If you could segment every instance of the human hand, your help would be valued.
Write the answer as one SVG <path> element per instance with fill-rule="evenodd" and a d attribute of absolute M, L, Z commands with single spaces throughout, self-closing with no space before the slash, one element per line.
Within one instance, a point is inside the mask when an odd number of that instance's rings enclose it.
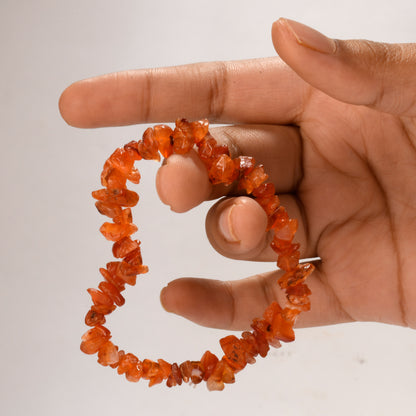
<path fill-rule="evenodd" d="M 208 118 L 213 122 L 239 124 L 210 129 L 213 136 L 230 147 L 232 156 L 250 155 L 263 164 L 290 216 L 298 219 L 299 227 L 296 238 L 301 244 L 301 256 L 322 258 L 307 283 L 311 289 L 312 310 L 300 315 L 296 326 L 311 326 L 353 321 L 374 321 L 416 327 L 416 278 L 412 275 L 416 264 L 416 107 L 416 44 L 383 44 L 360 40 L 334 41 L 296 22 L 281 19 L 273 24 L 272 38 L 279 57 L 246 61 L 206 63 L 150 70 L 128 71 L 77 82 L 64 91 L 60 100 L 61 114 L 69 124 L 79 127 L 98 127 L 150 122 L 172 121 L 179 116 L 192 119 Z M 269 246 L 270 235 L 265 234 L 266 215 L 254 200 L 238 194 L 233 187 L 210 186 L 204 166 L 193 154 L 186 156 L 173 155 L 160 169 L 157 178 L 157 188 L 162 201 L 170 205 L 174 211 L 185 212 L 205 200 L 225 196 L 210 209 L 206 221 L 207 235 L 214 248 L 225 256 L 243 260 L 275 261 L 276 255 Z M 282 303 L 284 296 L 276 282 L 282 272 L 274 271 L 238 281 L 227 282 L 205 279 L 179 279 L 172 282 L 162 291 L 161 300 L 166 309 L 206 326 L 244 330 L 274 299 Z"/>

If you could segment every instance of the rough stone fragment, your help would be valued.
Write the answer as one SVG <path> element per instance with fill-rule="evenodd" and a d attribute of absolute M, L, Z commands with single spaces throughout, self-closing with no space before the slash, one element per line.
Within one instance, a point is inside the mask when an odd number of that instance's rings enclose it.
<path fill-rule="evenodd" d="M 243 344 L 235 335 L 230 335 L 220 339 L 220 343 L 221 347 L 224 352 L 225 356 L 224 358 L 230 366 L 235 372 L 242 370 L 247 364 L 245 351 L 243 348 Z"/>
<path fill-rule="evenodd" d="M 125 354 L 124 353 L 122 354 L 118 354 L 120 355 L 119 360 L 119 364 L 117 370 L 118 374 L 122 375 L 133 368 L 137 365 L 139 361 L 137 357 L 133 354 L 129 353 Z"/>
<path fill-rule="evenodd" d="M 256 197 L 256 202 L 260 204 L 267 215 L 270 218 L 273 214 L 279 207 L 280 203 L 279 197 L 276 195 L 272 195 L 270 196 Z M 270 229 L 270 220 L 269 222 L 268 229 Z"/>
<path fill-rule="evenodd" d="M 116 309 L 116 305 L 112 304 L 113 305 L 105 305 L 102 304 L 98 305 L 92 305 L 90 309 L 96 312 L 99 313 L 106 315 L 111 313 Z"/>
<path fill-rule="evenodd" d="M 242 334 L 242 339 L 240 339 L 243 345 L 243 349 L 244 349 L 246 355 L 246 359 L 247 363 L 252 364 L 256 362 L 255 358 L 258 354 L 257 344 L 256 340 L 254 336 L 251 332 L 245 330 Z"/>
<path fill-rule="evenodd" d="M 203 371 L 204 377 L 203 375 L 204 380 L 206 380 L 210 377 L 214 370 L 219 360 L 217 356 L 213 354 L 209 351 L 206 351 L 202 357 L 200 362 L 203 369 Z"/>
<path fill-rule="evenodd" d="M 162 359 L 158 359 L 158 364 L 160 368 L 161 374 L 162 372 L 163 379 L 167 379 L 170 375 L 172 372 L 172 365 L 164 360 Z"/>
<path fill-rule="evenodd" d="M 158 142 L 155 137 L 153 128 L 149 128 L 144 131 L 143 138 L 138 143 L 138 150 L 140 154 L 143 159 L 160 161 L 160 155 L 158 151 Z"/>
<path fill-rule="evenodd" d="M 141 176 L 139 172 L 136 168 L 132 168 L 132 169 L 127 176 L 127 179 L 131 182 L 135 184 L 139 184 L 140 182 Z"/>
<path fill-rule="evenodd" d="M 126 255 L 123 261 L 133 266 L 141 266 L 142 264 L 142 258 L 140 246 L 138 247 Z"/>
<path fill-rule="evenodd" d="M 113 218 L 121 214 L 122 209 L 118 204 L 110 203 L 102 201 L 96 201 L 95 205 L 100 214 Z"/>
<path fill-rule="evenodd" d="M 117 368 L 119 364 L 120 360 L 125 354 L 126 353 L 122 350 L 119 350 L 118 353 L 118 358 L 117 363 L 111 364 L 108 365 L 112 368 Z"/>
<path fill-rule="evenodd" d="M 112 277 L 115 276 L 124 283 L 131 285 L 135 285 L 137 275 L 149 272 L 148 271 L 148 267 L 143 265 L 132 265 L 124 261 L 118 262 L 111 262 L 107 263 L 107 269 Z"/>
<path fill-rule="evenodd" d="M 264 320 L 268 323 L 267 330 L 265 334 L 266 338 L 270 345 L 276 347 L 280 347 L 280 343 L 279 340 L 286 342 L 290 342 L 295 339 L 292 325 L 288 321 L 284 320 L 281 314 L 282 310 L 280 306 L 277 302 L 273 302 L 269 306 L 265 311 L 263 316 Z"/>
<path fill-rule="evenodd" d="M 312 293 L 306 284 L 301 283 L 294 286 L 289 286 L 286 291 L 286 295 L 288 300 L 292 306 L 297 308 L 303 311 L 307 311 L 310 310 L 310 301 L 309 297 Z"/>
<path fill-rule="evenodd" d="M 270 349 L 269 344 L 263 331 L 259 329 L 263 329 L 261 328 L 257 329 L 258 327 L 258 323 L 259 323 L 257 319 L 254 319 L 252 325 L 251 325 L 254 330 L 253 335 L 256 341 L 257 346 L 257 350 L 260 356 L 264 358 L 265 357 L 266 357 L 269 350 Z"/>
<path fill-rule="evenodd" d="M 113 153 L 107 160 L 105 165 L 109 164 L 117 170 L 126 176 L 133 166 L 135 160 L 131 152 L 127 151 L 123 148 L 117 148 Z"/>
<path fill-rule="evenodd" d="M 176 119 L 176 125 L 174 130 L 172 134 L 173 144 L 173 152 L 177 154 L 185 154 L 189 152 L 192 148 L 194 144 L 193 132 L 189 122 L 185 119 Z"/>
<path fill-rule="evenodd" d="M 115 224 L 131 224 L 132 222 L 132 215 L 131 208 L 124 208 L 120 214 L 121 215 L 116 216 L 113 220 Z"/>
<path fill-rule="evenodd" d="M 234 159 L 236 166 L 239 170 L 241 176 L 249 175 L 253 170 L 256 162 L 254 158 L 250 156 L 240 156 L 235 159 Z"/>
<path fill-rule="evenodd" d="M 295 251 L 286 253 L 280 255 L 277 262 L 277 266 L 281 269 L 287 271 L 293 271 L 298 266 L 300 257 L 300 252 L 296 250 Z"/>
<path fill-rule="evenodd" d="M 171 369 L 171 373 L 168 378 L 166 384 L 169 387 L 171 387 L 182 384 L 182 376 L 181 372 L 177 363 L 173 363 Z"/>
<path fill-rule="evenodd" d="M 138 230 L 137 226 L 133 224 L 115 224 L 106 222 L 100 227 L 100 231 L 107 240 L 115 242 L 134 233 Z"/>
<path fill-rule="evenodd" d="M 99 283 L 99 289 L 104 293 L 111 298 L 111 299 L 116 305 L 120 307 L 120 306 L 124 305 L 125 301 L 124 297 L 122 296 L 116 286 L 115 287 L 112 283 L 105 281 Z"/>
<path fill-rule="evenodd" d="M 89 354 L 95 354 L 111 337 L 110 331 L 106 328 L 100 325 L 97 325 L 89 330 L 82 336 L 82 340 L 80 348 L 84 353 Z"/>
<path fill-rule="evenodd" d="M 295 219 L 290 219 L 284 224 L 279 224 L 277 227 L 276 221 L 273 225 L 274 234 L 274 238 L 281 240 L 291 241 L 293 238 L 297 230 L 298 226 L 298 221 Z"/>
<path fill-rule="evenodd" d="M 104 166 L 101 176 L 101 184 L 109 189 L 122 189 L 126 187 L 127 175 L 113 166 L 108 160 Z"/>
<path fill-rule="evenodd" d="M 283 309 L 282 313 L 282 317 L 292 325 L 293 328 L 297 318 L 301 311 L 299 309 L 286 307 L 286 308 Z"/>
<path fill-rule="evenodd" d="M 173 152 L 173 148 L 172 144 L 173 140 L 171 137 L 173 130 L 169 126 L 165 125 L 155 125 L 154 128 L 154 136 L 158 143 L 158 148 L 160 152 L 164 158 L 168 158 Z"/>
<path fill-rule="evenodd" d="M 131 157 L 135 160 L 141 160 L 142 158 L 139 152 L 138 147 L 138 142 L 136 141 L 132 141 L 130 142 L 124 146 L 124 150 L 129 153 L 130 157 Z"/>
<path fill-rule="evenodd" d="M 191 382 L 194 384 L 199 384 L 203 379 L 203 370 L 200 362 L 198 361 L 191 361 Z"/>
<path fill-rule="evenodd" d="M 248 193 L 246 194 L 251 194 L 254 189 L 256 188 L 268 179 L 268 175 L 264 171 L 263 165 L 258 165 L 249 173 L 244 175 L 239 181 L 238 189 L 243 189 Z"/>
<path fill-rule="evenodd" d="M 99 290 L 92 288 L 87 289 L 87 290 L 91 297 L 94 304 L 95 305 L 100 305 L 111 306 L 113 303 L 113 301 L 108 295 L 104 293 Z"/>
<path fill-rule="evenodd" d="M 194 137 L 195 143 L 198 144 L 208 133 L 209 123 L 207 119 L 202 119 L 204 120 L 195 121 L 190 123 L 193 137 Z"/>
<path fill-rule="evenodd" d="M 112 250 L 114 257 L 118 258 L 122 258 L 134 250 L 140 247 L 140 243 L 136 240 L 133 241 L 130 237 L 125 237 L 117 241 L 113 244 L 113 246 Z"/>
<path fill-rule="evenodd" d="M 145 359 L 142 364 L 142 377 L 145 379 L 149 380 L 149 387 L 153 386 L 153 385 L 161 383 L 164 379 L 164 374 L 159 364 L 153 361 L 146 359 Z"/>
<path fill-rule="evenodd" d="M 275 196 L 276 191 L 275 190 L 275 186 L 270 182 L 266 182 L 268 183 L 263 183 L 253 190 L 252 195 L 257 198 L 264 198 L 268 197 Z"/>
<path fill-rule="evenodd" d="M 271 247 L 279 256 L 283 254 L 290 254 L 294 252 L 299 250 L 301 244 L 297 243 L 292 243 L 292 241 L 288 240 L 281 240 L 275 237 L 274 237 L 271 243 Z"/>
<path fill-rule="evenodd" d="M 125 290 L 125 281 L 119 278 L 116 274 L 118 265 L 117 262 L 111 262 L 107 264 L 107 266 L 108 270 L 103 268 L 100 268 L 99 270 L 105 280 L 113 284 L 120 292 L 124 290 Z"/>
<path fill-rule="evenodd" d="M 107 341 L 103 346 L 101 346 L 98 352 L 98 363 L 99 363 L 104 366 L 113 365 L 117 364 L 119 360 L 118 349 L 118 347 L 114 345 L 111 341 Z"/>
<path fill-rule="evenodd" d="M 192 373 L 192 367 L 191 362 L 192 361 L 188 360 L 179 365 L 179 368 L 181 372 L 182 378 L 185 383 L 188 383 L 191 377 Z"/>
<path fill-rule="evenodd" d="M 282 289 L 286 289 L 290 286 L 295 286 L 299 284 L 299 283 L 303 283 L 312 272 L 316 268 L 310 263 L 304 263 L 297 266 L 295 270 L 286 273 L 277 281 Z"/>
<path fill-rule="evenodd" d="M 106 321 L 104 314 L 100 313 L 97 312 L 91 309 L 90 309 L 86 315 L 85 318 L 85 323 L 88 327 L 89 326 L 103 325 Z"/>
<path fill-rule="evenodd" d="M 235 381 L 234 372 L 227 362 L 222 358 L 217 364 L 213 372 L 207 381 L 207 387 L 209 391 L 216 390 L 224 390 L 224 383 L 234 383 Z"/>
<path fill-rule="evenodd" d="M 208 171 L 210 170 L 213 162 L 217 158 L 223 154 L 229 155 L 229 151 L 227 146 L 222 145 L 218 145 L 215 139 L 208 133 L 205 138 L 198 143 L 198 153 L 201 160 L 205 165 Z"/>
<path fill-rule="evenodd" d="M 225 185 L 229 185 L 238 178 L 239 173 L 235 166 L 233 161 L 227 154 L 223 154 L 213 160 L 210 169 L 208 173 L 211 183 L 214 184 L 224 183 Z"/>
<path fill-rule="evenodd" d="M 119 359 L 119 363 L 117 369 L 118 374 L 125 374 L 126 379 L 131 382 L 137 382 L 141 379 L 142 375 L 142 364 L 135 355 L 131 354 L 132 353 L 128 353 L 122 355 Z"/>
<path fill-rule="evenodd" d="M 144 265 L 132 265 L 124 261 L 122 261 L 119 266 L 119 268 L 116 274 L 128 284 L 131 285 L 135 285 L 136 281 L 136 276 L 139 274 L 143 274 L 148 272 L 148 267 Z"/>
<path fill-rule="evenodd" d="M 132 207 L 136 205 L 139 199 L 139 197 L 137 193 L 133 191 L 126 189 L 115 189 L 111 190 L 103 189 L 98 190 L 92 192 L 92 197 L 100 201 L 103 201 L 109 204 L 116 204 L 122 206 L 128 207 Z"/>

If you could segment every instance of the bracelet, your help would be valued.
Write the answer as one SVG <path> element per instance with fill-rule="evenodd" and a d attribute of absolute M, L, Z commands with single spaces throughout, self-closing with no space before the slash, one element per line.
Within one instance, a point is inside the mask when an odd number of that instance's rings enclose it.
<path fill-rule="evenodd" d="M 208 130 L 208 120 L 189 122 L 185 119 L 178 119 L 173 130 L 168 125 L 157 125 L 145 131 L 141 141 L 133 141 L 116 150 L 105 162 L 101 177 L 102 189 L 92 192 L 98 211 L 113 220 L 103 224 L 100 229 L 105 238 L 113 242 L 112 252 L 117 261 L 112 261 L 99 270 L 104 280 L 100 282 L 97 289 L 88 289 L 93 304 L 85 317 L 85 324 L 91 327 L 82 337 L 81 350 L 88 355 L 98 353 L 98 363 L 117 369 L 118 374 L 124 374 L 128 381 L 137 382 L 141 379 L 149 380 L 149 387 L 166 380 L 168 388 L 189 382 L 196 384 L 206 380 L 208 390 L 223 390 L 225 383 L 232 383 L 236 380 L 234 375 L 248 364 L 254 364 L 256 356 L 266 357 L 270 347 L 281 347 L 280 341 L 290 342 L 295 339 L 293 326 L 300 312 L 310 310 L 310 290 L 304 281 L 313 272 L 314 266 L 309 263 L 300 263 L 299 243 L 292 243 L 298 225 L 297 220 L 290 218 L 285 208 L 281 206 L 273 184 L 269 182 L 263 166 L 249 156 L 230 157 L 228 147 L 217 143 Z M 110 341 L 111 333 L 105 326 L 106 316 L 126 302 L 121 293 L 127 285 L 135 286 L 137 275 L 148 272 L 148 267 L 143 265 L 140 245 L 140 241 L 130 238 L 138 230 L 133 222 L 131 208 L 137 204 L 139 197 L 137 193 L 126 188 L 127 180 L 135 184 L 140 183 L 140 173 L 134 166 L 135 160 L 160 160 L 160 155 L 166 158 L 173 154 L 187 154 L 191 149 L 195 150 L 206 167 L 211 184 L 230 184 L 237 182 L 238 189 L 253 197 L 261 205 L 268 217 L 267 231 L 272 230 L 274 234 L 271 246 L 278 256 L 277 267 L 286 271 L 277 282 L 286 293 L 286 303 L 283 309 L 277 302 L 272 302 L 265 311 L 262 318 L 255 318 L 251 325 L 252 331 L 244 331 L 239 338 L 232 334 L 219 340 L 224 356 L 220 359 L 209 351 L 205 352 L 200 360 L 171 364 L 162 359 L 154 361 L 148 359 L 140 360 L 134 354 L 125 352 Z"/>

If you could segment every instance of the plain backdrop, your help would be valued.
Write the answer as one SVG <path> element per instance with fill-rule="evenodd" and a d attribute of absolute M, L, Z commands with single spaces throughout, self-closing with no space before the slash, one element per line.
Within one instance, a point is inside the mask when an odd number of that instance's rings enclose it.
<path fill-rule="evenodd" d="M 92 130 L 71 129 L 60 117 L 57 104 L 61 91 L 73 81 L 94 75 L 126 69 L 166 66 L 202 61 L 252 58 L 275 55 L 270 36 L 271 23 L 279 17 L 288 17 L 312 26 L 330 36 L 340 38 L 364 38 L 389 42 L 416 42 L 416 6 L 414 0 L 284 1 L 209 0 L 144 1 L 76 0 L 0 0 L 0 186 L 1 192 L 0 241 L 0 415 L 158 415 L 267 414 L 286 415 L 368 415 L 415 414 L 414 394 L 416 383 L 416 331 L 379 324 L 362 323 L 297 330 L 297 341 L 277 350 L 236 376 L 238 381 L 221 392 L 209 393 L 204 385 L 167 389 L 164 384 L 149 389 L 146 382 L 130 383 L 79 351 L 80 336 L 86 329 L 83 320 L 90 303 L 86 288 L 97 286 L 100 277 L 97 269 L 110 260 L 110 245 L 97 231 L 104 219 L 96 212 L 90 192 L 99 187 L 99 175 L 103 162 L 116 147 L 140 136 L 146 125 Z M 190 276 L 236 279 L 274 268 L 273 264 L 240 262 L 221 258 L 206 241 L 204 219 L 208 203 L 184 215 L 174 214 L 158 201 L 154 186 L 156 162 L 141 164 L 143 181 L 138 188 L 142 203 L 134 210 L 146 264 L 152 269 L 134 288 L 126 291 L 127 304 L 108 319 L 116 343 L 142 357 L 179 361 L 199 358 L 207 348 L 219 355 L 218 339 L 228 332 L 203 328 L 164 311 L 159 304 L 159 290 L 175 277 Z"/>

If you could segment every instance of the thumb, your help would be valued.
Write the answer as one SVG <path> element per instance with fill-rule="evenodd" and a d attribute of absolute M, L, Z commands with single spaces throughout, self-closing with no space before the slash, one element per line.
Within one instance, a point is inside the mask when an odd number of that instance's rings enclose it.
<path fill-rule="evenodd" d="M 283 60 L 301 77 L 311 85 L 338 100 L 352 104 L 365 105 L 391 114 L 407 116 L 416 116 L 416 44 L 394 44 L 378 43 L 365 40 L 335 40 L 328 38 L 317 31 L 300 23 L 286 19 L 280 19 L 273 24 L 272 31 L 272 38 L 275 49 Z"/>

